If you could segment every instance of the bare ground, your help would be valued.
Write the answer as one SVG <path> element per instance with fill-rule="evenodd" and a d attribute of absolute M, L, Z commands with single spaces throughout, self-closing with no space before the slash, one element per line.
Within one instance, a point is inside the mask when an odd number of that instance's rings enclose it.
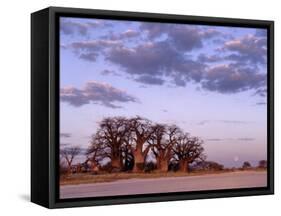
<path fill-rule="evenodd" d="M 158 193 L 176 192 L 185 191 L 213 190 L 222 189 L 248 188 L 257 187 L 265 187 L 267 184 L 267 171 L 242 171 L 240 172 L 228 172 L 216 174 L 210 174 L 190 176 L 173 177 L 151 178 L 139 178 L 123 179 L 112 182 L 94 183 L 85 184 L 65 185 L 60 185 L 60 198 L 70 198 L 93 197 L 139 194 Z"/>

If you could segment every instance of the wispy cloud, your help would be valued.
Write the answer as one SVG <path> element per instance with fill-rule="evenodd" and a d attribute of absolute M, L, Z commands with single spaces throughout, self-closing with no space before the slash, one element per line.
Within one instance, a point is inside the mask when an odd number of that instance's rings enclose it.
<path fill-rule="evenodd" d="M 215 138 L 209 138 L 211 139 L 206 139 L 206 141 L 223 141 L 225 139 Z"/>
<path fill-rule="evenodd" d="M 71 133 L 60 133 L 60 137 L 66 138 L 70 138 L 71 137 Z"/>
<path fill-rule="evenodd" d="M 120 74 L 113 70 L 104 69 L 106 70 L 102 70 L 101 73 L 101 74 L 106 76 L 107 75 L 121 76 L 120 75 Z"/>
<path fill-rule="evenodd" d="M 198 122 L 197 125 L 204 125 L 210 122 L 209 120 L 205 120 Z"/>
<path fill-rule="evenodd" d="M 267 95 L 267 88 L 260 88 L 256 90 L 254 94 L 254 95 L 258 95 L 262 97 L 266 97 Z"/>
<path fill-rule="evenodd" d="M 63 148 L 67 147 L 71 145 L 70 143 L 62 143 L 64 142 L 60 143 L 60 147 L 64 147 Z"/>
<path fill-rule="evenodd" d="M 259 105 L 264 106 L 262 105 L 267 105 L 267 103 L 265 102 L 257 102 L 256 105 Z"/>
<path fill-rule="evenodd" d="M 65 87 L 61 88 L 60 95 L 61 100 L 70 104 L 77 107 L 87 104 L 91 103 L 98 103 L 107 107 L 112 108 L 121 108 L 121 106 L 114 104 L 117 102 L 121 103 L 134 102 L 139 101 L 134 97 L 130 95 L 123 90 L 118 89 L 108 84 L 95 81 L 90 81 L 85 84 L 83 88 L 79 89 L 74 87 Z"/>
<path fill-rule="evenodd" d="M 236 140 L 243 141 L 254 141 L 255 139 L 254 138 L 242 137 L 243 138 L 239 138 Z"/>
<path fill-rule="evenodd" d="M 219 120 L 217 121 L 221 123 L 232 124 L 248 124 L 255 123 L 250 121 L 245 121 L 231 120 Z"/>
<path fill-rule="evenodd" d="M 164 80 L 160 78 L 147 75 L 142 75 L 144 76 L 140 76 L 134 80 L 136 80 L 136 81 L 146 84 L 161 85 L 165 82 Z"/>
<path fill-rule="evenodd" d="M 255 139 L 256 138 L 243 137 L 241 138 L 208 138 L 204 140 L 212 142 L 228 141 L 248 141 L 246 142 L 250 141 L 254 141 Z"/>
<path fill-rule="evenodd" d="M 230 124 L 250 124 L 255 122 L 247 121 L 231 120 L 202 120 L 204 121 L 197 122 L 197 126 L 198 125 L 202 126 L 210 123 L 215 123 Z"/>

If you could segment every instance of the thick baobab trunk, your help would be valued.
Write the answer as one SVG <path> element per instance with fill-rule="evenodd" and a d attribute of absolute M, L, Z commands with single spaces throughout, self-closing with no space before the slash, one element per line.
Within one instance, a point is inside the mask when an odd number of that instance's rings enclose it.
<path fill-rule="evenodd" d="M 121 162 L 119 157 L 114 157 L 116 158 L 112 158 L 111 163 L 112 171 L 116 172 L 114 171 L 120 171 L 121 167 Z"/>
<path fill-rule="evenodd" d="M 68 169 L 67 170 L 67 174 L 72 174 L 71 165 L 73 164 L 71 162 L 67 161 Z"/>
<path fill-rule="evenodd" d="M 156 162 L 157 170 L 161 170 L 161 160 L 158 156 L 158 158 L 156 158 Z"/>
<path fill-rule="evenodd" d="M 168 161 L 163 154 L 160 154 L 156 159 L 157 166 L 157 170 L 159 170 L 161 172 L 167 172 L 168 170 Z"/>
<path fill-rule="evenodd" d="M 157 169 L 162 172 L 167 172 L 168 170 L 168 160 L 163 158 L 159 158 L 158 160 L 157 158 Z"/>
<path fill-rule="evenodd" d="M 184 160 L 183 160 L 179 162 L 179 170 L 182 172 L 189 172 L 189 165 L 188 161 Z"/>
<path fill-rule="evenodd" d="M 144 163 L 145 157 L 142 151 L 142 148 L 138 147 L 134 152 L 134 160 L 135 164 L 134 162 L 133 172 L 142 172 L 144 167 Z"/>

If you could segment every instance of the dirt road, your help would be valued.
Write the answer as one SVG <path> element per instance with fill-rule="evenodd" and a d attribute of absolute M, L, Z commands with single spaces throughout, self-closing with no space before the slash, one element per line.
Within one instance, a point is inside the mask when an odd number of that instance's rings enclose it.
<path fill-rule="evenodd" d="M 267 185 L 267 181 L 266 172 L 246 171 L 242 172 L 237 172 L 216 174 L 212 174 L 196 176 L 172 177 L 149 179 L 129 179 L 112 182 L 89 184 L 72 185 L 60 186 L 60 197 L 64 198 L 98 197 L 101 196 L 124 195 L 135 194 L 158 193 L 168 192 L 191 191 L 221 189 L 243 188 L 256 187 L 262 187 Z"/>

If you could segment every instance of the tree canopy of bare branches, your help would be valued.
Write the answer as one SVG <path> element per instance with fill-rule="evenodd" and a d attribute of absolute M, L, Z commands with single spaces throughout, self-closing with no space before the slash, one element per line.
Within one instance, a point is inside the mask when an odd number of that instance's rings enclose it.
<path fill-rule="evenodd" d="M 251 168 L 251 166 L 250 162 L 246 161 L 245 161 L 242 166 L 243 169 L 247 169 Z"/>
<path fill-rule="evenodd" d="M 110 158 L 112 168 L 120 170 L 122 166 L 122 147 L 126 142 L 130 132 L 130 127 L 128 123 L 128 120 L 122 117 L 115 117 L 113 118 L 106 118 L 101 121 L 99 125 L 99 128 L 96 133 L 92 137 L 90 145 L 88 152 L 94 160 L 98 160 L 106 158 Z"/>
<path fill-rule="evenodd" d="M 180 133 L 176 139 L 176 141 L 173 147 L 174 157 L 175 160 L 178 161 L 179 165 L 179 169 L 184 172 L 188 172 L 189 170 L 189 165 L 197 160 L 203 160 L 205 159 L 205 155 L 203 153 L 204 149 L 202 145 L 203 143 L 204 142 L 197 137 L 190 137 L 189 134 L 185 133 Z"/>
<path fill-rule="evenodd" d="M 61 157 L 64 158 L 67 163 L 69 173 L 71 170 L 71 166 L 74 159 L 81 151 L 82 150 L 78 147 L 68 147 L 70 148 L 65 148 L 60 151 Z"/>
<path fill-rule="evenodd" d="M 175 125 L 170 126 L 162 124 L 154 124 L 147 119 L 137 116 L 133 118 L 115 117 L 104 118 L 100 123 L 96 133 L 92 136 L 87 154 L 94 162 L 99 162 L 107 158 L 110 162 L 112 168 L 125 171 L 132 170 L 135 172 L 142 172 L 148 155 L 153 155 L 156 161 L 156 167 L 161 171 L 168 171 L 169 163 L 173 160 L 178 162 L 181 171 L 189 171 L 188 166 L 195 161 L 204 159 L 202 141 L 196 137 L 191 137 Z"/>
<path fill-rule="evenodd" d="M 267 168 L 267 161 L 265 160 L 260 160 L 258 164 L 258 167 L 261 168 Z"/>
<path fill-rule="evenodd" d="M 160 124 L 156 124 L 155 126 L 154 124 L 154 132 L 148 141 L 149 144 L 154 155 L 156 159 L 157 164 L 157 168 L 161 171 L 168 171 L 168 166 L 170 161 L 172 157 L 172 149 L 174 145 L 176 142 L 176 136 L 180 131 L 179 127 L 173 126 L 168 126 Z"/>

